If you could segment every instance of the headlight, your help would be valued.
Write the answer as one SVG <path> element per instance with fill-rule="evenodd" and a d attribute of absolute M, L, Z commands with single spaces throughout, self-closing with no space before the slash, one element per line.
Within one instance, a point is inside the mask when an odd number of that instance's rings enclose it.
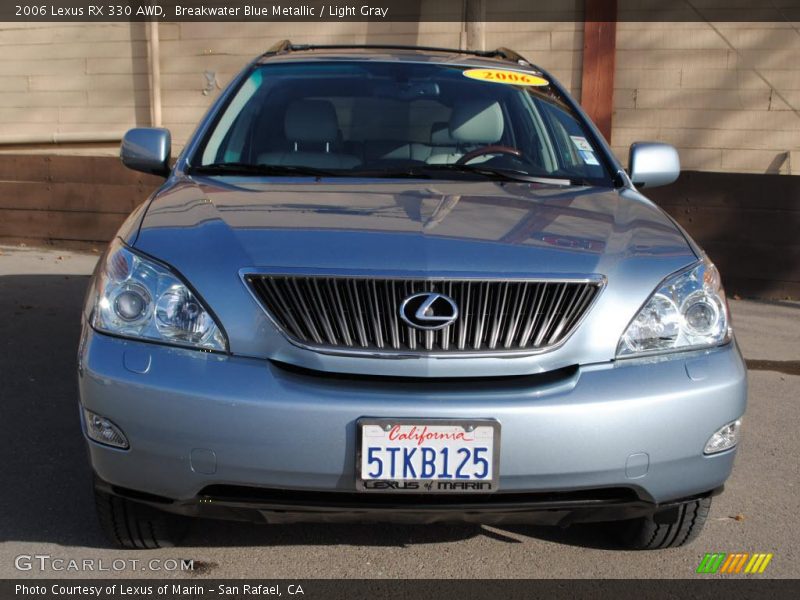
<path fill-rule="evenodd" d="M 649 299 L 630 324 L 620 340 L 617 350 L 617 357 L 710 347 L 727 342 L 731 335 L 727 304 L 717 268 L 705 257 L 701 262 L 666 279 Z"/>
<path fill-rule="evenodd" d="M 94 302 L 90 319 L 92 326 L 99 331 L 122 336 L 214 350 L 225 351 L 226 345 L 224 334 L 196 296 L 166 267 L 132 252 L 117 239 L 112 244 L 97 274 L 95 287 Z"/>

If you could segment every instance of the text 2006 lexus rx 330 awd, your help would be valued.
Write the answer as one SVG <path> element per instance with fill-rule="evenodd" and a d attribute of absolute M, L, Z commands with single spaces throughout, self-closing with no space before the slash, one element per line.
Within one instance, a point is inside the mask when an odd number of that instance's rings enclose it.
<path fill-rule="evenodd" d="M 636 190 L 671 183 L 680 171 L 676 151 L 660 143 L 634 143 L 627 174 L 581 109 L 550 75 L 509 50 L 475 53 L 423 48 L 299 46 L 284 42 L 250 63 L 220 96 L 171 168 L 168 130 L 133 128 L 122 141 L 121 160 L 131 168 L 167 177 L 163 185 L 129 217 L 98 264 L 87 298 L 79 356 L 80 414 L 91 457 L 99 518 L 113 541 L 126 547 L 149 548 L 175 543 L 189 516 L 273 522 L 325 520 L 571 524 L 577 522 L 617 522 L 608 528 L 628 548 L 662 548 L 684 544 L 697 536 L 732 467 L 746 401 L 746 372 L 734 339 L 719 273 L 700 248 L 666 214 Z"/>

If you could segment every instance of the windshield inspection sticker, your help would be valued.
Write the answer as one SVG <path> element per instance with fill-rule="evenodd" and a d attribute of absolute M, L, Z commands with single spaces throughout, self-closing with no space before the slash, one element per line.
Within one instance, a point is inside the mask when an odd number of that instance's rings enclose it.
<path fill-rule="evenodd" d="M 580 136 L 570 136 L 570 138 L 573 142 L 576 147 L 579 151 L 593 152 L 593 148 L 585 138 Z"/>
<path fill-rule="evenodd" d="M 481 69 L 470 69 L 463 71 L 463 75 L 470 78 L 479 80 L 513 85 L 530 86 L 545 86 L 549 85 L 549 81 L 540 77 L 531 74 L 507 70 L 479 68 Z"/>
<path fill-rule="evenodd" d="M 590 143 L 583 136 L 570 136 L 570 138 L 573 142 L 585 164 L 592 165 L 600 165 L 596 157 L 595 158 L 594 150 Z"/>

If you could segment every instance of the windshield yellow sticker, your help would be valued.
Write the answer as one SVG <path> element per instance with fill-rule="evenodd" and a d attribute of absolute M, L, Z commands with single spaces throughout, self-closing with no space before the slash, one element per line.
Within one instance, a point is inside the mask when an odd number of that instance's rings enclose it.
<path fill-rule="evenodd" d="M 530 86 L 546 86 L 550 83 L 543 78 L 531 74 L 507 70 L 481 68 L 479 69 L 470 69 L 463 71 L 463 75 L 470 78 L 480 80 L 513 85 Z"/>

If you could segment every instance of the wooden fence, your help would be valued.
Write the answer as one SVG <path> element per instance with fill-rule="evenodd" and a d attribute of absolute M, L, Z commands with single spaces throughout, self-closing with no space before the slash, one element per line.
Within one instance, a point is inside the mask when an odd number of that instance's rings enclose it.
<path fill-rule="evenodd" d="M 0 155 L 0 237 L 39 240 L 104 242 L 110 239 L 129 213 L 163 180 L 128 170 L 114 157 L 44 155 Z"/>
<path fill-rule="evenodd" d="M 800 176 L 694 172 L 683 172 L 677 182 L 669 186 L 644 192 L 677 220 L 706 251 L 719 268 L 729 294 L 774 299 L 800 299 Z"/>

